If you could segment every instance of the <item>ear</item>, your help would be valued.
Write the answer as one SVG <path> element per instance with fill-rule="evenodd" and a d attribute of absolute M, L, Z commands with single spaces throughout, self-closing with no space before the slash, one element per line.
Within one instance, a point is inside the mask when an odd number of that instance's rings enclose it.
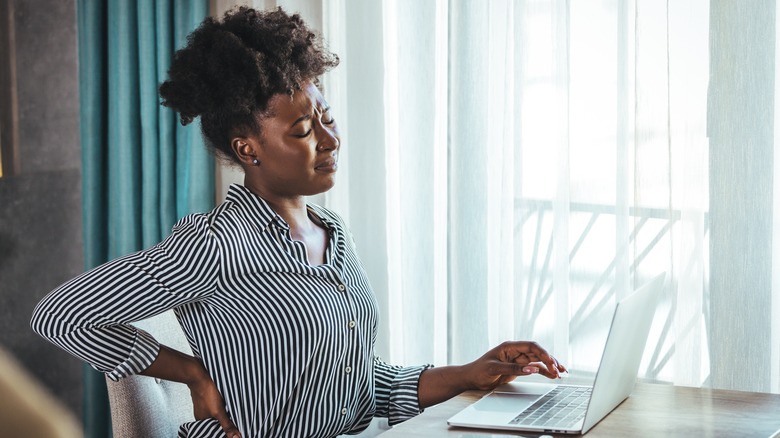
<path fill-rule="evenodd" d="M 235 137 L 230 141 L 231 148 L 241 164 L 245 166 L 257 166 L 256 160 L 258 159 L 259 146 L 254 139 L 243 137 Z"/>

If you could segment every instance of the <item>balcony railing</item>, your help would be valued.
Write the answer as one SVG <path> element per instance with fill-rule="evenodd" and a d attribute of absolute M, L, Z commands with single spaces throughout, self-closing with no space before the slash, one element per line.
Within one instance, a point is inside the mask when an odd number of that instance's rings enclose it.
<path fill-rule="evenodd" d="M 609 312 L 615 300 L 615 278 L 620 252 L 617 248 L 607 250 L 612 251 L 611 260 L 605 265 L 601 262 L 585 263 L 579 258 L 588 257 L 580 250 L 601 220 L 608 220 L 615 224 L 618 213 L 616 206 L 585 203 L 569 203 L 568 210 L 569 216 L 586 215 L 576 219 L 580 224 L 585 222 L 585 226 L 575 235 L 570 235 L 570 240 L 573 244 L 569 252 L 569 264 L 589 265 L 585 273 L 581 270 L 571 276 L 570 282 L 586 290 L 585 296 L 572 310 L 569 326 L 569 340 L 574 341 L 594 319 Z M 553 296 L 553 279 L 551 262 L 553 253 L 553 236 L 551 222 L 553 218 L 553 202 L 548 200 L 518 199 L 515 203 L 516 214 L 515 235 L 524 235 L 523 245 L 532 245 L 533 249 L 524 267 L 527 273 L 526 286 L 523 296 L 530 309 L 525 311 L 524 322 L 528 328 L 535 326 L 544 308 Z M 625 243 L 631 250 L 632 257 L 629 262 L 628 271 L 629 278 L 634 279 L 643 263 L 648 263 L 649 257 L 661 242 L 672 245 L 672 233 L 683 216 L 680 210 L 658 208 L 630 207 L 628 211 L 629 236 Z M 657 338 L 649 343 L 653 350 L 648 366 L 641 373 L 648 379 L 657 379 L 663 368 L 668 365 L 675 351 L 675 339 L 687 336 L 699 323 L 699 315 L 693 315 L 682 325 L 677 321 L 677 332 L 672 334 L 677 305 L 676 294 L 669 293 L 665 295 L 666 304 L 662 327 Z M 707 282 L 703 277 L 702 309 L 705 331 L 709 326 L 709 296 Z M 707 212 L 702 212 L 700 217 L 703 227 L 701 242 L 705 252 L 708 247 L 709 216 Z M 690 260 L 682 268 L 685 272 L 695 265 L 696 260 Z M 669 270 L 672 262 L 655 269 L 646 268 L 650 271 Z M 677 290 L 675 282 L 680 275 L 670 275 L 673 291 Z M 534 227 L 532 232 L 526 227 Z"/>

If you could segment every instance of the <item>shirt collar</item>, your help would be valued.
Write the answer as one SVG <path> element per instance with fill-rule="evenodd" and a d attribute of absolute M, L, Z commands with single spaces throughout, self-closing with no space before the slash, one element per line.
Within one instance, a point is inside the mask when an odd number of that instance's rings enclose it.
<path fill-rule="evenodd" d="M 254 219 L 263 231 L 267 230 L 270 225 L 274 224 L 284 229 L 289 229 L 288 225 L 270 206 L 263 198 L 253 193 L 247 188 L 239 184 L 230 184 L 226 198 L 226 201 L 234 203 L 242 209 L 246 211 L 249 216 Z"/>
<path fill-rule="evenodd" d="M 254 219 L 263 231 L 267 230 L 269 226 L 275 225 L 284 230 L 288 230 L 289 226 L 283 218 L 277 214 L 263 198 L 251 192 L 249 189 L 242 185 L 233 183 L 229 186 L 226 201 L 232 202 L 246 211 L 248 215 Z M 334 221 L 323 211 L 322 207 L 307 203 L 307 207 L 316 214 L 327 228 L 332 231 L 339 229 L 338 223 Z"/>
<path fill-rule="evenodd" d="M 308 209 L 314 213 L 326 227 L 331 233 L 337 231 L 341 228 L 339 223 L 333 220 L 330 215 L 326 212 L 324 208 L 319 206 L 315 204 L 307 204 Z"/>

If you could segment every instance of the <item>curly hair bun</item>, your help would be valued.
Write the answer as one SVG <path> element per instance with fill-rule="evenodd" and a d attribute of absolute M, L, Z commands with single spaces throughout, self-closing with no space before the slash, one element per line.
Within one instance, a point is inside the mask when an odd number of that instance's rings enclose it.
<path fill-rule="evenodd" d="M 298 14 L 289 15 L 281 8 L 270 11 L 260 11 L 247 7 L 240 7 L 227 12 L 221 21 L 208 17 L 187 38 L 187 45 L 175 53 L 166 81 L 159 88 L 162 104 L 179 112 L 182 125 L 186 125 L 200 115 L 204 135 L 211 145 L 232 156 L 228 145 L 230 132 L 236 129 L 256 129 L 254 115 L 265 111 L 271 96 L 280 93 L 289 93 L 306 81 L 315 80 L 324 73 L 338 65 L 338 57 L 325 49 L 321 37 L 309 29 Z"/>

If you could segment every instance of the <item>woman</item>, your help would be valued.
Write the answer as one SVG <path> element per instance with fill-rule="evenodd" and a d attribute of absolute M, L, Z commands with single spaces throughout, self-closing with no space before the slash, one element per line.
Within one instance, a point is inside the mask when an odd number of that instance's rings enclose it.
<path fill-rule="evenodd" d="M 209 18 L 189 36 L 188 45 L 176 53 L 167 80 L 160 88 L 163 104 L 179 112 L 183 125 L 200 116 L 204 136 L 216 153 L 242 167 L 245 173 L 244 186 L 232 185 L 224 203 L 208 213 L 186 216 L 174 226 L 171 236 L 152 248 L 111 261 L 72 280 L 47 295 L 36 308 L 32 322 L 33 330 L 116 380 L 135 373 L 185 383 L 191 389 L 196 421 L 180 427 L 180 436 L 270 437 L 334 436 L 364 429 L 375 415 L 386 416 L 393 425 L 467 389 L 488 389 L 522 375 L 538 372 L 553 379 L 566 369 L 535 342 L 506 342 L 468 365 L 433 368 L 429 366 L 404 367 L 390 366 L 374 356 L 377 320 L 376 302 L 348 232 L 339 216 L 324 208 L 306 204 L 303 197 L 324 192 L 334 186 L 341 144 L 335 120 L 317 86 L 317 78 L 338 63 L 297 15 L 290 16 L 281 10 L 263 13 L 240 7 L 219 21 Z M 129 324 L 173 308 L 192 348 L 194 357 L 169 349 Z"/>

